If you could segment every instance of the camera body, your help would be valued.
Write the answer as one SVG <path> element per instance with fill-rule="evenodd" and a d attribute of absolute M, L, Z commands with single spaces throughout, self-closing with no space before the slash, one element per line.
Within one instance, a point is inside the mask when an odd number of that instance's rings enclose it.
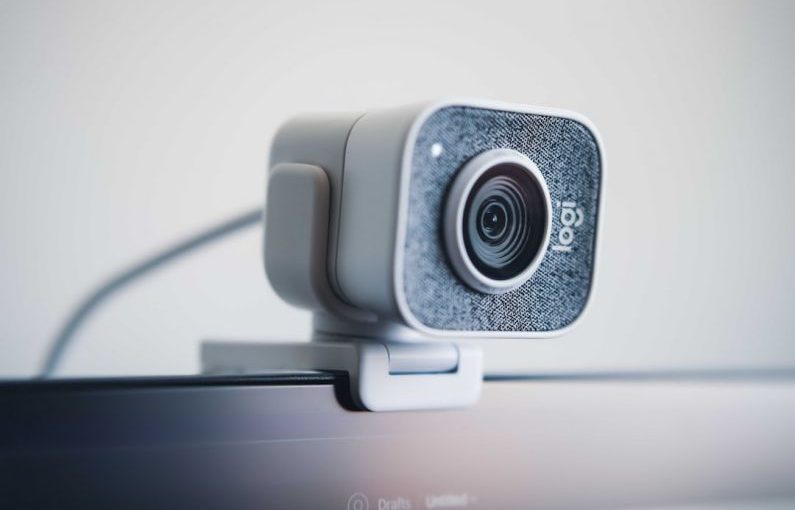
<path fill-rule="evenodd" d="M 265 212 L 264 260 L 266 272 L 274 290 L 287 302 L 314 311 L 314 342 L 260 343 L 205 342 L 202 347 L 202 363 L 206 373 L 259 373 L 264 370 L 315 370 L 347 373 L 352 401 L 360 408 L 377 411 L 455 408 L 471 405 L 479 396 L 483 378 L 482 346 L 467 339 L 544 337 L 559 334 L 571 327 L 584 311 L 593 283 L 600 190 L 604 172 L 603 153 L 594 127 L 582 116 L 557 110 L 466 100 L 450 100 L 359 114 L 299 116 L 283 125 L 272 142 Z"/>
<path fill-rule="evenodd" d="M 522 338 L 543 337 L 562 333 L 576 322 L 586 307 L 593 281 L 603 162 L 598 134 L 587 118 L 564 111 L 467 100 L 450 100 L 359 114 L 313 115 L 291 119 L 276 133 L 271 149 L 264 244 L 266 274 L 277 293 L 290 303 L 313 310 L 315 335 L 321 338 L 351 337 L 402 343 L 499 337 Z"/>

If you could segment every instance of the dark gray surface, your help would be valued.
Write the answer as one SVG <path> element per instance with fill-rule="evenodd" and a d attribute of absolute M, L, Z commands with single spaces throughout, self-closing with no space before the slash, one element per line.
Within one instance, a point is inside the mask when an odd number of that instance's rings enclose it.
<path fill-rule="evenodd" d="M 687 377 L 642 381 L 605 374 L 603 380 L 517 380 L 486 383 L 480 403 L 463 411 L 373 413 L 348 411 L 335 402 L 335 389 L 328 378 L 324 379 L 248 378 L 58 382 L 0 385 L 0 508 L 345 508 L 352 493 L 362 493 L 373 510 L 381 500 L 402 498 L 421 510 L 428 495 L 467 494 L 472 509 L 570 509 L 686 507 L 691 508 L 761 508 L 763 501 L 795 499 L 795 395 L 792 374 L 777 374 L 775 380 L 747 373 L 696 381 Z"/>

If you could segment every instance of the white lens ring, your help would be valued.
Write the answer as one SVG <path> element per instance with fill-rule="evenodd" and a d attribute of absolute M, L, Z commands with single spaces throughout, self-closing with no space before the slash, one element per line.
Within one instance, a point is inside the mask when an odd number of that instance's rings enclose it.
<path fill-rule="evenodd" d="M 476 156 L 466 163 L 456 177 L 450 190 L 445 207 L 444 230 L 445 243 L 448 256 L 457 275 L 469 286 L 484 293 L 495 294 L 503 293 L 514 289 L 526 282 L 535 271 L 546 253 L 551 232 L 552 211 L 550 195 L 545 181 L 536 164 L 522 153 L 509 149 L 492 149 Z M 464 236 L 464 216 L 467 200 L 476 182 L 487 171 L 500 164 L 509 164 L 525 171 L 538 186 L 542 193 L 546 219 L 541 244 L 528 265 L 519 274 L 507 279 L 496 279 L 488 277 L 479 270 L 472 261 L 466 248 Z"/>

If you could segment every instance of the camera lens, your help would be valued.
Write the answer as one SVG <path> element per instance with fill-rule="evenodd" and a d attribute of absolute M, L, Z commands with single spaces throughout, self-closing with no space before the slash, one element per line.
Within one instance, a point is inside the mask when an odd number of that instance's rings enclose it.
<path fill-rule="evenodd" d="M 446 232 L 448 253 L 459 276 L 476 289 L 491 293 L 504 292 L 520 285 L 529 278 L 543 255 L 549 235 L 550 211 L 549 197 L 543 178 L 535 165 L 521 154 L 508 150 L 494 150 L 477 156 L 462 169 L 453 185 L 448 201 Z"/>
<path fill-rule="evenodd" d="M 488 277 L 497 280 L 507 280 L 519 275 L 535 258 L 542 245 L 546 223 L 546 210 L 543 193 L 538 184 L 526 171 L 513 164 L 500 164 L 489 169 L 477 180 L 468 197 L 464 212 L 464 241 L 469 258 L 478 270 Z"/>

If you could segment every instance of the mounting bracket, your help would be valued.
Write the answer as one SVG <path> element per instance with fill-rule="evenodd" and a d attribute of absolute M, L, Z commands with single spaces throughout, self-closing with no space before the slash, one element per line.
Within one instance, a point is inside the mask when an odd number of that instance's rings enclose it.
<path fill-rule="evenodd" d="M 210 341 L 201 345 L 202 372 L 209 374 L 251 374 L 274 370 L 344 371 L 349 375 L 351 394 L 358 406 L 373 411 L 388 411 L 457 408 L 472 405 L 479 397 L 483 376 L 482 350 L 477 346 L 464 343 L 422 343 L 400 344 L 351 339 L 347 341 L 274 343 L 254 343 Z"/>

